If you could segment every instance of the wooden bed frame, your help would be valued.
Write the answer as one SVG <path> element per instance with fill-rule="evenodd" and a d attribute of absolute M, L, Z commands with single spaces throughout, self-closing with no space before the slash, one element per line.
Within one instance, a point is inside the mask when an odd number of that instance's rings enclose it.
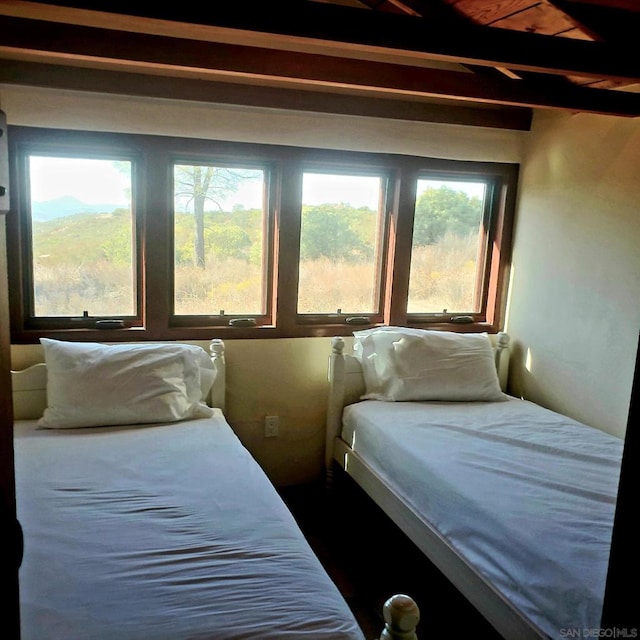
<path fill-rule="evenodd" d="M 488 621 L 507 640 L 541 640 L 549 637 L 519 611 L 464 558 L 441 535 L 433 526 L 407 504 L 398 494 L 388 487 L 380 476 L 340 438 L 343 408 L 360 400 L 365 390 L 365 385 L 360 361 L 353 355 L 344 353 L 345 341 L 340 336 L 332 339 L 332 350 L 329 360 L 329 392 L 327 412 L 326 447 L 326 459 L 327 487 L 331 487 L 336 464 L 357 483 L 382 510 Z M 496 368 L 502 389 L 506 390 L 509 361 L 509 336 L 502 332 L 492 337 L 494 343 Z"/>
<path fill-rule="evenodd" d="M 23 370 L 11 372 L 14 415 L 15 420 L 33 420 L 42 416 L 47 403 L 46 389 L 47 385 L 47 365 L 43 362 L 32 365 Z M 417 605 L 411 597 L 404 594 L 395 594 L 384 603 L 383 612 L 385 626 L 380 636 L 380 640 L 417 640 L 415 630 L 420 618 L 420 613 Z M 216 374 L 215 380 L 207 400 L 208 405 L 225 411 L 226 375 L 226 365 L 223 340 L 214 339 L 209 342 L 209 350 Z"/>

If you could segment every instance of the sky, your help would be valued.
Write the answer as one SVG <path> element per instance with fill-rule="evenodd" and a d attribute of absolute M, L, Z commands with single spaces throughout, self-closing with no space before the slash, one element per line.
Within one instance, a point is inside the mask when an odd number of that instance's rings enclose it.
<path fill-rule="evenodd" d="M 101 204 L 128 205 L 130 200 L 130 176 L 115 168 L 113 161 L 63 158 L 51 158 L 31 156 L 30 161 L 32 201 L 41 202 L 71 195 L 88 204 Z"/>
<path fill-rule="evenodd" d="M 37 203 L 70 195 L 88 204 L 108 204 L 129 206 L 130 198 L 130 188 L 129 175 L 118 168 L 113 161 L 31 156 L 31 178 L 32 200 Z M 304 181 L 304 204 L 316 205 L 328 202 L 347 203 L 355 207 L 366 206 L 376 211 L 378 204 L 378 178 L 365 176 L 360 177 L 306 173 Z M 246 208 L 261 207 L 262 190 L 259 184 L 253 183 L 242 189 L 228 201 L 229 210 L 238 202 Z M 471 195 L 483 196 L 482 185 L 467 184 L 465 191 Z"/>

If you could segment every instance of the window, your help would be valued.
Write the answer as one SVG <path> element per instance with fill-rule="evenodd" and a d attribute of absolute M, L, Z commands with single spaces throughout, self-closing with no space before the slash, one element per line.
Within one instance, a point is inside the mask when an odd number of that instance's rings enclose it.
<path fill-rule="evenodd" d="M 501 328 L 509 264 L 511 223 L 517 178 L 516 164 L 462 162 L 386 154 L 357 153 L 166 137 L 9 127 L 11 209 L 7 222 L 12 341 L 33 342 L 43 335 L 63 337 L 71 331 L 84 340 L 195 339 L 349 335 L 352 325 L 396 324 L 470 331 L 496 331 Z"/>
<path fill-rule="evenodd" d="M 267 221 L 265 170 L 248 168 L 184 163 L 174 165 L 174 312 L 179 315 L 260 316 L 266 315 L 267 267 L 265 257 Z"/>
<path fill-rule="evenodd" d="M 305 172 L 303 176 L 298 300 L 297 309 L 299 314 L 348 315 L 359 314 L 366 315 L 380 315 L 382 263 L 381 259 L 386 205 L 385 201 L 386 181 L 383 176 Z"/>
<path fill-rule="evenodd" d="M 127 318 L 132 324 L 138 312 L 137 292 L 136 229 L 132 205 L 133 185 L 133 163 L 127 159 L 47 154 L 35 150 L 26 153 L 23 158 L 24 230 L 27 237 L 25 252 L 24 285 L 26 289 L 24 304 L 29 320 L 35 326 L 83 326 L 98 319 Z"/>
<path fill-rule="evenodd" d="M 482 307 L 482 281 L 478 279 L 482 272 L 483 261 L 486 251 L 484 230 L 486 206 L 486 194 L 489 186 L 486 182 L 422 178 L 417 180 L 417 190 L 414 216 L 408 306 L 408 314 L 479 314 Z"/>

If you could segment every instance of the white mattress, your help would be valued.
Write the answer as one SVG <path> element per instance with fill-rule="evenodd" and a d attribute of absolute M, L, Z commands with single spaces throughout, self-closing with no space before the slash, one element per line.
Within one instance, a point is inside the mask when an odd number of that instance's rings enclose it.
<path fill-rule="evenodd" d="M 15 428 L 16 485 L 18 514 L 25 536 L 25 552 L 20 574 L 22 640 L 137 640 L 314 638 L 364 640 L 351 611 L 303 537 L 295 521 L 266 477 L 218 411 L 213 418 L 157 426 L 51 430 L 37 429 L 34 421 L 18 421 Z"/>
<path fill-rule="evenodd" d="M 523 400 L 512 399 L 502 403 L 436 403 L 363 401 L 345 408 L 343 438 L 383 479 L 437 530 L 520 610 L 552 638 L 566 638 L 585 629 L 599 629 L 623 441 Z"/>

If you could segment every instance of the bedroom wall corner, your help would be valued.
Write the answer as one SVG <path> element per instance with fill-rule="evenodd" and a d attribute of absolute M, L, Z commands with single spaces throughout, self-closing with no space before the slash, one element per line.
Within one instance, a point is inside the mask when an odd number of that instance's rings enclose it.
<path fill-rule="evenodd" d="M 248 448 L 276 486 L 282 486 L 311 483 L 322 477 L 324 462 L 325 429 L 328 388 L 327 370 L 331 344 L 331 338 L 281 338 L 270 340 L 231 340 L 226 342 L 227 378 L 227 418 L 244 445 Z M 267 415 L 279 417 L 279 433 L 277 437 L 265 437 L 264 419 Z"/>
<path fill-rule="evenodd" d="M 512 337 L 511 392 L 621 437 L 626 428 L 640 316 L 640 217 L 637 210 L 640 199 L 640 120 L 580 114 L 536 112 L 522 163 L 514 242 L 510 295 L 506 329 Z"/>

